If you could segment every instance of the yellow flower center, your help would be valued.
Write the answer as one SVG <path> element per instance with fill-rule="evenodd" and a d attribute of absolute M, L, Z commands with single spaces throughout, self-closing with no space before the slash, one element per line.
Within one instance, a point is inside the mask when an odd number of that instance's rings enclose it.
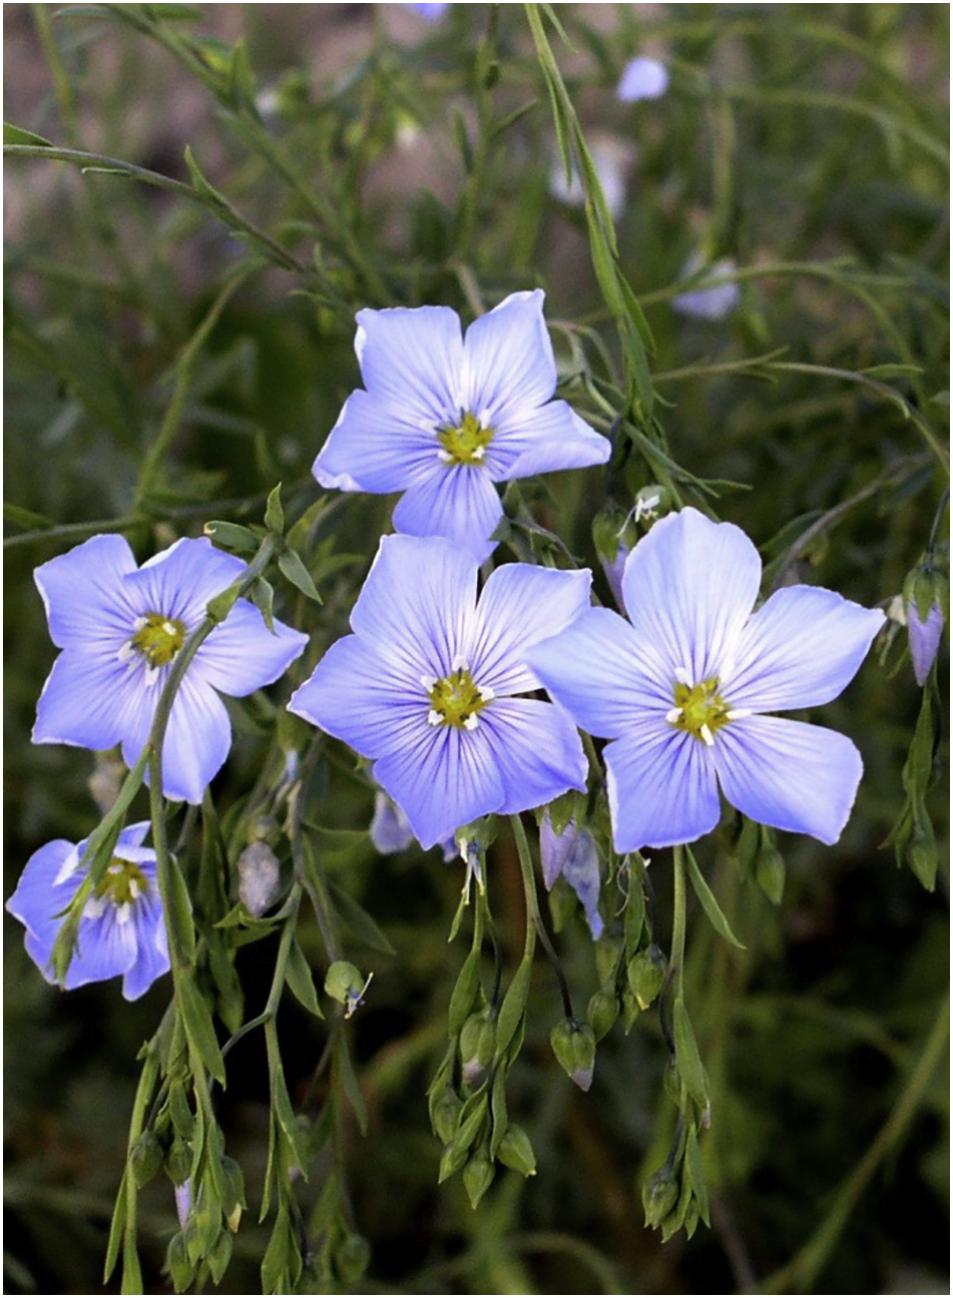
<path fill-rule="evenodd" d="M 106 900 L 117 906 L 131 903 L 149 892 L 149 883 L 142 871 L 136 864 L 123 858 L 116 856 L 111 861 L 102 879 L 95 889 L 95 898 Z"/>
<path fill-rule="evenodd" d="M 468 412 L 464 416 L 459 425 L 438 429 L 437 436 L 442 448 L 439 453 L 440 458 L 448 465 L 457 465 L 461 464 L 475 466 L 484 463 L 486 450 L 493 438 L 493 429 L 483 425 L 477 417 Z"/>
<path fill-rule="evenodd" d="M 184 624 L 179 620 L 166 617 L 158 613 L 150 613 L 145 616 L 131 640 L 132 648 L 143 656 L 150 667 L 156 668 L 170 663 L 182 647 L 185 639 L 186 630 Z"/>
<path fill-rule="evenodd" d="M 431 708 L 428 719 L 432 725 L 446 725 L 469 730 L 476 729 L 478 715 L 493 697 L 493 691 L 476 685 L 468 668 L 464 666 L 456 669 L 447 676 L 428 684 Z"/>
<path fill-rule="evenodd" d="M 716 732 L 731 720 L 733 714 L 719 692 L 719 681 L 715 676 L 694 685 L 680 682 L 675 685 L 674 694 L 675 707 L 670 711 L 667 718 L 675 727 L 692 735 L 695 739 L 710 745 Z"/>

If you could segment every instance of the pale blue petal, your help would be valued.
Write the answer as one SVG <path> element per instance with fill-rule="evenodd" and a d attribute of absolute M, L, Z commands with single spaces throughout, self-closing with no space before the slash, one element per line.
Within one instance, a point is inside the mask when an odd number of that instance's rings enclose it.
<path fill-rule="evenodd" d="M 640 639 L 656 647 L 671 670 L 684 667 L 694 684 L 718 675 L 736 657 L 738 636 L 754 605 L 761 579 L 761 563 L 756 548 L 742 530 L 729 523 L 714 523 L 691 507 L 661 518 L 633 550 L 626 563 L 622 584 L 627 613 Z"/>
<path fill-rule="evenodd" d="M 615 558 L 610 562 L 600 556 L 600 560 L 607 580 L 618 608 L 624 614 L 626 610 L 622 585 L 622 579 L 627 558 L 630 551 L 626 545 L 620 543 L 617 549 Z"/>
<path fill-rule="evenodd" d="M 830 846 L 838 840 L 853 806 L 863 767 L 859 752 L 851 741 L 835 731 L 783 718 L 755 716 L 726 725 L 717 734 L 713 752 L 724 797 L 748 818 L 778 829 L 807 834 Z"/>
<path fill-rule="evenodd" d="M 128 542 L 122 536 L 111 534 L 95 536 L 37 568 L 33 576 L 45 606 L 52 641 L 60 648 L 78 644 L 101 643 L 104 638 L 113 639 L 116 649 L 129 636 L 131 624 L 138 614 L 123 586 L 123 577 L 137 568 Z"/>
<path fill-rule="evenodd" d="M 511 409 L 528 409 L 541 405 L 552 397 L 557 381 L 557 371 L 551 342 L 543 314 L 545 294 L 538 290 L 514 292 L 491 311 L 478 318 L 467 330 L 465 345 L 468 385 L 468 408 L 474 415 L 489 414 L 492 426 L 498 416 Z"/>
<path fill-rule="evenodd" d="M 456 656 L 468 648 L 475 614 L 477 563 L 473 556 L 435 537 L 385 536 L 349 619 L 353 630 L 372 643 L 380 655 L 400 664 L 408 679 L 417 682 L 422 674 L 439 678 L 449 674 Z"/>
<path fill-rule="evenodd" d="M 429 0 L 429 2 L 421 2 L 413 3 L 408 6 L 413 9 L 428 22 L 435 23 L 441 19 L 450 6 L 449 2 L 439 2 L 439 0 Z"/>
<path fill-rule="evenodd" d="M 478 684 L 492 688 L 498 694 L 518 694 L 538 689 L 541 683 L 526 663 L 526 652 L 531 646 L 557 634 L 589 607 L 591 573 L 586 569 L 568 572 L 515 562 L 495 569 L 488 579 L 478 602 L 475 633 L 469 665 Z"/>
<path fill-rule="evenodd" d="M 737 282 L 728 282 L 706 289 L 692 289 L 672 299 L 672 308 L 680 315 L 716 323 L 728 316 L 737 306 L 740 300 L 740 291 Z M 725 258 L 708 267 L 705 278 L 716 279 L 732 275 L 737 268 L 733 259 Z M 688 278 L 698 272 L 704 264 L 704 259 L 696 252 L 683 267 L 683 277 Z"/>
<path fill-rule="evenodd" d="M 417 537 L 443 537 L 466 549 L 477 563 L 483 562 L 497 544 L 489 539 L 502 517 L 502 505 L 487 466 L 459 465 L 440 465 L 437 472 L 404 494 L 394 510 L 393 523 L 398 531 Z"/>
<path fill-rule="evenodd" d="M 247 566 L 245 562 L 214 547 L 207 538 L 182 538 L 144 563 L 138 571 L 124 577 L 125 588 L 141 613 L 153 612 L 183 621 L 188 632 L 205 618 L 207 601 L 225 590 L 245 573 Z"/>
<path fill-rule="evenodd" d="M 577 730 L 569 716 L 553 704 L 533 699 L 496 699 L 480 713 L 478 733 L 485 733 L 502 781 L 504 800 L 498 811 L 509 814 L 537 807 L 551 801 L 571 788 L 585 792 L 588 765 Z"/>
<path fill-rule="evenodd" d="M 504 796 L 493 750 L 484 733 L 443 725 L 432 727 L 425 722 L 421 732 L 410 739 L 403 748 L 382 758 L 374 765 L 374 777 L 402 809 L 423 848 L 427 849 L 448 838 L 461 826 L 481 816 L 500 809 Z"/>
<path fill-rule="evenodd" d="M 366 389 L 377 402 L 391 406 L 409 424 L 436 428 L 461 411 L 465 395 L 463 389 L 463 343 L 459 318 L 451 308 L 437 306 L 414 308 L 365 309 L 358 312 L 355 345 Z"/>
<path fill-rule="evenodd" d="M 663 63 L 650 57 L 642 56 L 631 59 L 626 65 L 617 87 L 616 93 L 619 100 L 624 103 L 658 99 L 665 94 L 669 83 L 668 71 Z"/>
<path fill-rule="evenodd" d="M 576 894 L 585 912 L 588 925 L 594 939 L 599 939 L 603 929 L 603 921 L 598 909 L 601 878 L 598 852 L 592 835 L 585 829 L 579 830 L 571 820 L 560 835 L 555 833 L 547 809 L 540 825 L 540 854 L 546 888 L 551 890 L 559 876 L 563 877 Z"/>
<path fill-rule="evenodd" d="M 166 932 L 161 903 L 157 889 L 153 885 L 148 894 L 138 899 L 133 910 L 133 921 L 136 931 L 137 950 L 135 962 L 125 975 L 122 993 L 125 1000 L 132 1001 L 142 996 L 157 979 L 169 971 L 170 964 Z"/>
<path fill-rule="evenodd" d="M 496 479 L 523 478 L 546 472 L 586 467 L 607 463 L 611 453 L 611 442 L 582 420 L 565 401 L 559 400 L 534 409 L 520 407 L 506 414 L 494 427 L 495 435 L 487 450 L 486 463 Z"/>
<path fill-rule="evenodd" d="M 624 618 L 608 609 L 587 609 L 560 634 L 528 649 L 526 656 L 530 667 L 553 698 L 565 708 L 581 728 L 600 737 L 614 738 L 622 735 L 649 709 L 661 716 L 673 706 L 673 695 L 669 692 L 667 680 Z"/>
<path fill-rule="evenodd" d="M 42 969 L 47 963 L 62 919 L 57 917 L 70 901 L 81 881 L 82 876 L 74 873 L 57 884 L 57 877 L 75 846 L 62 838 L 43 845 L 29 858 L 14 892 L 6 904 L 6 909 L 25 926 L 31 936 L 42 959 L 31 948 L 31 954 Z"/>
<path fill-rule="evenodd" d="M 374 813 L 369 829 L 370 838 L 377 851 L 383 856 L 404 851 L 414 840 L 413 832 L 403 812 L 383 791 L 378 790 L 375 796 Z"/>
<path fill-rule="evenodd" d="M 944 618 L 942 610 L 938 602 L 933 604 L 925 620 L 920 618 L 915 602 L 909 601 L 906 608 L 909 647 L 916 681 L 920 688 L 924 685 L 938 651 L 944 628 Z"/>
<path fill-rule="evenodd" d="M 227 711 L 215 691 L 209 686 L 186 674 L 175 697 L 168 723 L 162 753 L 162 774 L 163 792 L 166 798 L 200 804 L 206 788 L 225 763 L 231 743 L 231 726 Z M 160 688 L 159 682 L 150 690 L 143 688 L 135 706 L 128 708 L 124 717 L 123 757 L 129 767 L 134 765 L 148 740 Z"/>
<path fill-rule="evenodd" d="M 376 758 L 406 743 L 409 734 L 416 734 L 424 727 L 430 707 L 429 694 L 419 680 L 407 675 L 400 662 L 385 656 L 359 636 L 352 634 L 333 643 L 316 667 L 311 677 L 293 695 L 288 706 L 290 711 L 347 743 L 365 757 Z M 421 658 L 418 663 L 420 672 L 426 671 L 426 660 Z"/>
<path fill-rule="evenodd" d="M 308 636 L 291 628 L 278 620 L 274 620 L 274 633 L 267 627 L 259 610 L 246 600 L 238 600 L 225 622 L 216 627 L 198 651 L 189 669 L 189 675 L 203 680 L 229 696 L 243 697 L 277 680 L 302 653 L 308 644 Z"/>
<path fill-rule="evenodd" d="M 609 801 L 616 850 L 622 854 L 648 847 L 660 848 L 693 841 L 714 829 L 721 815 L 715 770 L 710 750 L 692 736 L 667 724 L 663 718 L 647 717 L 622 738 L 607 745 L 604 751 Z"/>
<path fill-rule="evenodd" d="M 64 989 L 71 990 L 93 982 L 103 981 L 128 972 L 136 961 L 137 953 L 136 927 L 131 915 L 125 923 L 119 923 L 117 907 L 107 903 L 101 917 L 81 919 L 77 937 L 77 943 L 63 983 Z"/>
<path fill-rule="evenodd" d="M 127 825 L 120 833 L 117 840 L 117 848 L 124 847 L 136 849 L 141 847 L 151 828 L 151 824 L 148 820 Z M 85 846 L 81 843 L 80 847 Z"/>
<path fill-rule="evenodd" d="M 857 672 L 873 639 L 885 621 L 883 611 L 866 609 L 828 590 L 807 586 L 793 586 L 776 591 L 751 618 L 739 636 L 734 668 L 722 678 L 722 694 L 729 706 L 761 712 L 802 708 L 824 704 L 837 697 Z"/>
<path fill-rule="evenodd" d="M 121 664 L 110 646 L 70 648 L 63 651 L 55 661 L 37 704 L 37 714 L 32 736 L 33 743 L 60 743 L 100 750 L 112 748 L 122 737 L 121 714 L 129 693 L 135 686 L 127 664 Z M 141 680 L 141 672 L 136 672 L 136 680 Z"/>
<path fill-rule="evenodd" d="M 408 417 L 404 407 L 392 405 L 375 398 L 359 389 L 348 398 L 333 429 L 313 464 L 314 476 L 322 487 L 378 493 L 402 491 L 429 475 L 439 463 L 437 425 L 432 419 L 417 421 Z"/>

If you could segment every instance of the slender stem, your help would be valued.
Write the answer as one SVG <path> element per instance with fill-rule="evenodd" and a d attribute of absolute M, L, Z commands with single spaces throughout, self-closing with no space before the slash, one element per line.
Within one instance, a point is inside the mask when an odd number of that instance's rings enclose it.
<path fill-rule="evenodd" d="M 683 847 L 679 845 L 673 848 L 673 874 L 674 884 L 673 907 L 673 928 L 670 960 L 676 983 L 676 995 L 682 999 L 684 992 L 684 971 L 686 924 L 686 895 Z"/>
<path fill-rule="evenodd" d="M 942 520 L 943 514 L 949 503 L 949 487 L 944 492 L 936 511 L 931 527 L 927 548 L 927 555 L 932 558 L 939 529 Z"/>
<path fill-rule="evenodd" d="M 544 926 L 539 907 L 533 863 L 528 841 L 521 818 L 518 814 L 510 815 L 510 822 L 516 842 L 522 877 L 526 907 L 526 931 L 524 943 L 524 960 L 531 960 L 535 947 L 535 939 L 538 934 L 542 946 L 556 974 L 567 1018 L 575 1020 L 569 988 L 559 957 Z"/>

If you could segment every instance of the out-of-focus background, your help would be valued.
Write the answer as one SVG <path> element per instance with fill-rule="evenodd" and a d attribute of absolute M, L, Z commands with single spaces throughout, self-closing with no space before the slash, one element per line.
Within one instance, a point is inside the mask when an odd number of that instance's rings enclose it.
<path fill-rule="evenodd" d="M 273 267 L 252 273 L 223 305 L 196 362 L 166 476 L 143 510 L 132 505 L 140 468 L 174 390 L 173 363 L 247 247 L 203 206 L 115 173 L 20 156 L 5 162 L 6 487 L 10 546 L 6 554 L 6 897 L 30 853 L 49 838 L 86 835 L 115 775 L 106 758 L 28 743 L 35 702 L 53 657 L 30 571 L 83 535 L 41 531 L 98 519 L 125 528 L 142 556 L 213 517 L 256 518 L 275 480 L 295 502 L 313 498 L 308 467 L 357 376 L 352 313 L 359 304 L 449 302 L 465 314 L 517 287 L 545 286 L 550 320 L 590 326 L 613 347 L 589 258 L 584 215 L 558 173 L 554 128 L 521 5 L 498 11 L 493 131 L 475 172 L 474 55 L 491 22 L 489 5 L 273 5 L 155 6 L 166 42 L 101 6 L 5 5 L 6 120 L 45 139 L 187 181 L 186 144 L 207 180 L 304 265 L 333 266 L 342 308 L 316 303 L 309 278 Z M 788 877 L 776 907 L 713 840 L 699 858 L 748 950 L 730 951 L 691 914 L 689 991 L 715 1098 L 706 1155 L 713 1202 L 713 1229 L 664 1245 L 642 1226 L 639 1178 L 659 1162 L 664 1053 L 654 1015 L 602 1043 L 591 1093 L 573 1090 L 545 1045 L 559 1006 L 544 968 L 510 1102 L 537 1147 L 539 1175 L 502 1178 L 474 1214 L 457 1180 L 436 1189 L 439 1148 L 429 1131 L 423 1092 L 443 1045 L 447 996 L 463 956 L 446 942 L 462 870 L 411 850 L 381 859 L 366 841 L 327 862 L 386 932 L 398 955 L 377 960 L 373 993 L 355 1022 L 359 1073 L 371 1116 L 368 1136 L 348 1135 L 354 1220 L 373 1248 L 365 1292 L 947 1292 L 948 1087 L 942 1070 L 923 1063 L 946 1018 L 948 865 L 931 893 L 881 845 L 904 804 L 901 774 L 921 698 L 897 628 L 822 720 L 854 737 L 867 764 L 857 808 L 837 848 L 780 836 Z M 775 558 L 810 520 L 827 517 L 794 574 L 886 608 L 923 551 L 945 483 L 929 441 L 946 437 L 948 9 L 940 5 L 562 5 L 556 7 L 572 44 L 552 41 L 616 214 L 622 268 L 642 302 L 658 346 L 652 362 L 674 459 L 700 476 L 748 484 L 715 502 Z M 112 983 L 63 995 L 48 988 L 23 952 L 20 927 L 5 918 L 7 1292 L 97 1292 L 142 1041 L 153 1032 L 168 995 L 162 982 L 131 1007 Z M 339 635 L 391 503 L 355 496 L 336 516 L 314 568 L 326 597 L 318 638 Z M 267 1082 L 262 1041 L 250 1037 L 233 1052 L 221 1118 L 255 1204 L 266 1151 Z M 559 476 L 533 507 L 584 562 L 597 567 L 589 531 L 604 490 L 597 471 Z M 142 1245 L 147 1291 L 162 1292 L 161 1260 L 175 1221 L 171 1184 L 161 1176 L 143 1194 Z M 289 1004 L 280 1025 L 292 1098 L 301 1104 L 322 1043 L 321 1025 Z M 246 44 L 256 114 L 241 127 L 200 75 L 222 65 L 241 38 Z M 490 860 L 496 907 L 512 954 L 523 924 L 518 870 L 505 843 Z M 727 262 L 731 300 L 679 310 L 677 281 L 697 263 Z M 223 1289 L 254 1294 L 265 1233 L 249 1211 Z M 659 97 L 622 103 L 615 90 L 626 61 L 639 54 L 664 64 L 669 85 Z M 560 936 L 574 987 L 595 990 L 590 939 L 575 920 Z M 266 998 L 273 954 L 265 942 L 243 951 L 238 966 L 252 1008 Z M 371 795 L 343 779 L 332 789 L 335 824 L 362 829 L 370 821 Z M 249 723 L 217 788 L 223 805 L 254 767 L 259 737 Z M 930 803 L 940 847 L 946 842 L 945 779 Z M 667 853 L 653 865 L 661 916 L 668 914 Z M 175 33 L 203 38 L 198 70 L 182 57 Z M 554 328 L 564 374 L 572 373 L 571 332 Z"/>

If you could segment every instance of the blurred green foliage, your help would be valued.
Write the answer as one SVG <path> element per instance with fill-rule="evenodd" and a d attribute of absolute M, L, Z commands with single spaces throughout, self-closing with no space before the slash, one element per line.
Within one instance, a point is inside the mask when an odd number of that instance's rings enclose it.
<path fill-rule="evenodd" d="M 6 280 L 6 895 L 40 843 L 89 833 L 109 770 L 87 753 L 28 744 L 33 708 L 53 656 L 30 570 L 90 532 L 120 527 L 143 556 L 210 519 L 258 520 L 278 479 L 292 520 L 317 496 L 309 465 L 358 375 L 351 344 L 357 307 L 446 301 L 468 315 L 513 289 L 543 284 L 569 397 L 584 401 L 578 365 L 622 361 L 590 260 L 585 215 L 548 192 L 557 145 L 545 86 L 522 6 L 457 5 L 431 25 L 405 5 L 77 6 L 6 6 L 7 116 L 56 146 L 102 156 L 86 164 L 8 157 Z M 505 1174 L 473 1213 L 458 1178 L 436 1190 L 440 1151 L 428 1128 L 424 1090 L 444 1047 L 447 1000 L 464 953 L 446 942 L 462 870 L 412 851 L 381 860 L 365 838 L 323 852 L 330 877 L 374 915 L 397 955 L 353 949 L 376 978 L 354 1025 L 358 1071 L 370 1117 L 368 1134 L 345 1133 L 354 1222 L 372 1246 L 363 1292 L 940 1292 L 946 1289 L 948 1094 L 945 1079 L 948 861 L 932 895 L 881 846 L 904 804 L 901 774 L 920 704 L 900 632 L 823 717 L 858 742 L 867 768 L 856 810 L 838 847 L 779 837 L 787 874 L 780 906 L 740 874 L 720 840 L 698 846 L 699 863 L 746 950 L 728 947 L 693 906 L 688 930 L 688 999 L 711 1081 L 713 1124 L 703 1146 L 714 1228 L 665 1245 L 642 1225 L 639 1180 L 665 1156 L 671 1121 L 656 1015 L 600 1042 L 592 1091 L 576 1093 L 547 1048 L 560 1003 L 548 967 L 537 968 L 526 1046 L 511 1079 L 510 1111 L 532 1135 L 539 1175 Z M 947 348 L 946 7 L 930 5 L 568 6 L 557 8 L 572 45 L 548 35 L 590 148 L 601 139 L 624 168 L 618 263 L 652 326 L 655 402 L 676 464 L 700 477 L 746 484 L 709 501 L 793 575 L 886 607 L 922 554 L 946 484 Z M 6 957 L 8 1292 L 97 1290 L 142 1041 L 154 1031 L 169 992 L 163 983 L 129 1007 L 112 984 L 62 995 L 43 984 L 8 919 Z M 282 613 L 313 630 L 314 657 L 342 631 L 390 503 L 355 495 L 339 502 L 311 538 L 310 569 L 326 600 L 320 611 L 282 594 Z M 220 1117 L 256 1207 L 267 1144 L 267 1075 L 261 1038 L 251 1035 L 234 1049 Z M 595 470 L 558 476 L 527 498 L 536 519 L 594 568 L 590 522 L 605 500 L 604 476 Z M 682 266 L 695 250 L 737 261 L 741 306 L 724 322 L 689 321 L 670 308 Z M 324 1028 L 286 997 L 278 1023 L 292 1099 L 307 1110 Z M 515 849 L 503 836 L 490 854 L 490 886 L 510 965 L 518 958 L 524 917 Z M 142 1195 L 141 1239 L 147 1291 L 162 1290 L 161 1263 L 175 1221 L 171 1184 L 161 1176 Z M 253 780 L 262 756 L 262 714 L 236 705 L 234 756 L 215 789 L 221 806 Z M 612 92 L 626 58 L 648 49 L 668 63 L 672 84 L 664 99 L 624 107 Z M 363 830 L 373 801 L 341 749 L 326 796 L 327 824 Z M 258 1267 L 268 1234 L 247 1213 L 223 1289 L 259 1293 Z M 558 936 L 571 985 L 583 1004 L 597 985 L 588 931 L 578 916 Z M 251 1014 L 268 996 L 274 943 L 246 948 L 237 961 Z M 660 916 L 671 913 L 666 852 L 652 865 Z M 948 841 L 942 782 L 929 798 L 938 843 Z M 325 958 L 310 915 L 299 940 L 316 968 Z M 652 459 L 630 475 L 631 492 L 657 477 Z M 307 1210 L 323 1183 L 319 1165 L 300 1194 Z M 127 163 L 179 183 L 141 184 Z"/>

